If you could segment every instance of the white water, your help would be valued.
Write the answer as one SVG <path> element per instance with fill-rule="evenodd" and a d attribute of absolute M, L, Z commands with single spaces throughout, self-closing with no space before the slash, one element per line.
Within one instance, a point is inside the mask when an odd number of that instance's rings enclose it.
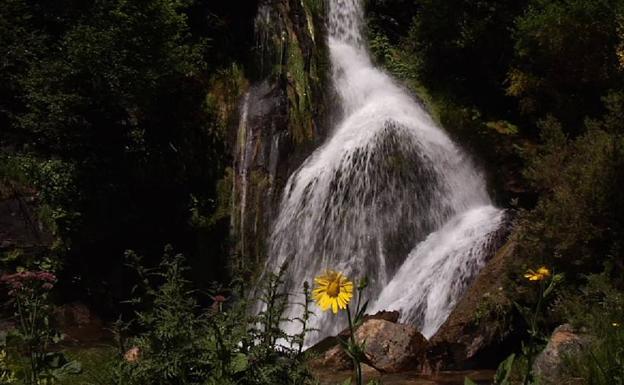
<path fill-rule="evenodd" d="M 362 9 L 358 0 L 333 0 L 329 2 L 329 45 L 333 70 L 333 80 L 343 111 L 343 118 L 324 145 L 315 151 L 289 179 L 282 198 L 279 214 L 272 232 L 266 271 L 275 271 L 285 262 L 290 263 L 285 285 L 291 293 L 300 293 L 304 280 L 312 283 L 315 276 L 327 268 L 342 271 L 355 280 L 367 275 L 369 282 L 366 297 L 371 299 L 371 310 L 400 310 L 402 321 L 416 324 L 427 338 L 433 335 L 446 318 L 491 251 L 504 216 L 502 211 L 493 207 L 485 189 L 484 178 L 463 151 L 457 147 L 421 106 L 386 74 L 372 65 L 362 34 Z M 345 327 L 345 317 L 317 311 L 311 326 L 321 330 L 307 342 L 308 345 Z M 285 325 L 288 332 L 297 334 L 299 325 Z M 301 308 L 291 307 L 289 317 L 299 316 Z"/>

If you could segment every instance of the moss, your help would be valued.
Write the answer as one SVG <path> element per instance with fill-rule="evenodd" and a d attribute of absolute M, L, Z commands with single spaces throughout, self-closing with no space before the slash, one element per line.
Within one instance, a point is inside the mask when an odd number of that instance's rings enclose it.
<path fill-rule="evenodd" d="M 213 224 L 221 220 L 229 217 L 232 211 L 232 206 L 235 202 L 232 202 L 232 189 L 234 178 L 235 178 L 234 171 L 231 167 L 226 168 L 223 176 L 217 183 L 217 207 L 213 215 L 211 216 L 210 221 Z"/>
<path fill-rule="evenodd" d="M 246 91 L 249 87 L 249 81 L 245 76 L 243 71 L 235 62 L 229 67 L 223 68 L 215 73 L 210 80 L 209 90 L 206 97 L 206 102 L 207 110 L 215 114 L 218 121 L 218 125 L 221 129 L 223 135 L 235 116 L 237 111 L 240 98 Z"/>
<path fill-rule="evenodd" d="M 254 224 L 255 234 L 253 241 L 256 261 L 260 261 L 266 256 L 266 243 L 265 241 L 268 235 L 267 229 L 263 226 L 265 216 L 267 208 L 265 205 L 268 190 L 270 186 L 269 177 L 263 170 L 258 170 L 251 173 L 251 181 L 255 188 L 256 193 L 253 200 L 254 208 Z"/>
<path fill-rule="evenodd" d="M 311 74 L 305 70 L 305 61 L 302 50 L 296 35 L 291 34 L 288 49 L 288 68 L 287 72 L 288 88 L 288 96 L 290 108 L 289 115 L 289 124 L 294 140 L 295 144 L 300 144 L 313 139 L 314 135 L 312 113 L 311 92 L 309 80 Z"/>

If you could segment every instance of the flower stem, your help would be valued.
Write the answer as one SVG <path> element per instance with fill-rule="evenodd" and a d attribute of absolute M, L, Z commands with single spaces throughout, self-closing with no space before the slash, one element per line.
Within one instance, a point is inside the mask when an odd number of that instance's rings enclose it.
<path fill-rule="evenodd" d="M 362 385 L 362 373 L 360 360 L 357 357 L 357 352 L 351 352 L 355 372 L 356 380 L 356 385 Z M 355 348 L 356 347 L 355 332 L 354 326 L 352 320 L 348 304 L 347 303 L 346 308 L 350 332 L 351 346 Z"/>

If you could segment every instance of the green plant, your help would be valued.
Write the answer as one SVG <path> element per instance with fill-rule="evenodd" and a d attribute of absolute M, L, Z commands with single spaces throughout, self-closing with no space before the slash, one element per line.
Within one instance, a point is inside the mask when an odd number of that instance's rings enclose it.
<path fill-rule="evenodd" d="M 624 383 L 624 332 L 622 328 L 624 317 L 624 295 L 619 287 L 619 278 L 608 273 L 588 275 L 586 284 L 581 289 L 568 291 L 557 304 L 557 312 L 577 329 L 582 330 L 587 337 L 587 345 L 577 352 L 564 357 L 563 375 L 565 379 L 575 379 L 587 385 L 620 385 Z M 613 272 L 613 266 L 606 266 L 606 272 Z"/>
<path fill-rule="evenodd" d="M 7 356 L 6 352 L 3 348 L 0 352 L 0 385 L 8 385 L 16 383 L 17 379 L 14 372 L 9 368 L 6 360 Z"/>
<path fill-rule="evenodd" d="M 311 302 L 308 282 L 303 282 L 304 298 L 303 303 L 295 304 L 302 308 L 301 316 L 294 319 L 287 319 L 284 315 L 289 303 L 290 294 L 283 290 L 284 277 L 289 265 L 283 264 L 277 272 L 268 274 L 263 284 L 258 299 L 261 303 L 261 311 L 255 316 L 250 319 L 250 327 L 248 331 L 250 337 L 247 341 L 247 350 L 250 363 L 244 383 L 255 384 L 259 385 L 276 383 L 305 384 L 311 382 L 312 378 L 306 367 L 305 362 L 307 355 L 303 350 L 306 334 L 312 330 L 307 326 L 310 317 L 313 313 L 310 309 Z M 290 323 L 297 322 L 302 326 L 301 332 L 295 335 L 289 335 L 283 331 L 284 323 Z"/>
<path fill-rule="evenodd" d="M 524 277 L 531 282 L 537 282 L 539 286 L 536 303 L 531 307 L 522 305 L 517 302 L 513 302 L 516 308 L 524 319 L 528 327 L 529 338 L 527 342 L 522 344 L 522 348 L 523 354 L 526 360 L 526 366 L 525 373 L 523 377 L 523 384 L 527 385 L 533 381 L 532 368 L 535 356 L 540 351 L 543 344 L 546 341 L 542 333 L 539 322 L 547 300 L 553 292 L 556 286 L 563 280 L 563 274 L 552 274 L 548 268 L 541 267 L 536 270 L 528 270 Z M 513 363 L 513 358 L 508 371 L 511 371 L 511 367 Z"/>
<path fill-rule="evenodd" d="M 183 274 L 187 268 L 183 264 L 183 257 L 172 253 L 171 247 L 167 247 L 160 265 L 153 269 L 143 267 L 139 256 L 132 252 L 126 254 L 130 266 L 134 268 L 143 284 L 135 289 L 136 296 L 130 302 L 139 307 L 134 321 L 140 333 L 129 341 L 130 353 L 125 356 L 125 363 L 122 367 L 121 377 L 132 384 L 189 384 L 203 372 L 209 370 L 208 363 L 204 361 L 204 355 L 202 349 L 204 320 L 188 281 L 184 278 Z M 144 290 L 140 294 L 137 290 Z"/>
<path fill-rule="evenodd" d="M 61 335 L 51 327 L 51 316 L 52 308 L 49 298 L 49 294 L 57 280 L 56 276 L 52 273 L 47 271 L 29 271 L 23 269 L 15 273 L 3 275 L 0 279 L 8 288 L 8 292 L 17 322 L 17 327 L 12 335 L 17 341 L 18 351 L 27 357 L 28 365 L 24 368 L 23 381 L 27 384 L 37 385 L 46 384 L 53 384 L 67 376 L 79 373 L 82 368 L 78 362 L 69 360 L 62 352 L 54 352 L 50 351 L 50 344 L 61 341 Z"/>
<path fill-rule="evenodd" d="M 307 326 L 311 315 L 308 289 L 304 285 L 305 299 L 301 305 L 304 310 L 302 316 L 293 321 L 284 318 L 289 296 L 283 289 L 285 266 L 276 273 L 268 275 L 258 297 L 265 307 L 256 315 L 250 316 L 251 310 L 244 290 L 237 288 L 231 290 L 215 287 L 214 292 L 208 296 L 212 303 L 209 307 L 202 307 L 196 298 L 200 293 L 190 288 L 190 282 L 183 277 L 187 269 L 182 254 L 174 255 L 168 246 L 160 265 L 154 268 L 144 268 L 140 257 L 129 251 L 130 265 L 137 273 L 143 283 L 141 293 L 137 287 L 135 298 L 130 302 L 138 307 L 135 319 L 127 330 L 135 330 L 135 336 L 119 344 L 124 353 L 116 380 L 118 384 L 141 385 L 199 385 L 212 384 L 217 385 L 232 384 L 251 385 L 290 384 L 297 385 L 309 383 L 312 379 L 305 365 L 305 353 L 303 349 L 306 333 L 310 330 Z M 283 331 L 283 322 L 299 322 L 302 326 L 302 332 L 292 337 Z"/>
<path fill-rule="evenodd" d="M 343 274 L 339 272 L 331 270 L 327 270 L 323 273 L 315 278 L 316 287 L 313 291 L 313 296 L 320 308 L 324 311 L 331 310 L 335 315 L 340 310 L 345 310 L 349 328 L 349 339 L 346 340 L 338 335 L 337 340 L 345 352 L 352 359 L 355 380 L 357 385 L 363 385 L 361 363 L 369 363 L 365 354 L 365 343 L 358 342 L 355 337 L 355 332 L 364 320 L 364 315 L 368 305 L 368 301 L 362 303 L 362 294 L 367 285 L 366 278 L 362 279 L 357 286 L 357 301 L 353 317 L 349 305 L 353 295 L 353 283 Z"/>
<path fill-rule="evenodd" d="M 582 379 L 584 384 L 589 385 L 620 385 L 624 384 L 624 331 L 619 323 L 613 323 L 608 330 L 603 331 L 602 335 L 594 340 L 589 348 L 582 351 L 578 354 L 573 356 L 565 357 L 565 373 L 566 377 L 571 378 Z"/>
<path fill-rule="evenodd" d="M 364 353 L 365 349 L 365 343 L 358 343 L 355 337 L 355 332 L 362 323 L 364 319 L 364 315 L 368 305 L 368 301 L 362 302 L 362 294 L 367 286 L 367 281 L 364 277 L 359 283 L 357 287 L 357 300 L 354 315 L 352 318 L 348 303 L 346 306 L 346 311 L 348 320 L 350 335 L 350 340 L 346 341 L 340 337 L 337 339 L 345 351 L 353 361 L 356 374 L 357 385 L 362 385 L 362 373 L 361 364 L 369 362 Z"/>

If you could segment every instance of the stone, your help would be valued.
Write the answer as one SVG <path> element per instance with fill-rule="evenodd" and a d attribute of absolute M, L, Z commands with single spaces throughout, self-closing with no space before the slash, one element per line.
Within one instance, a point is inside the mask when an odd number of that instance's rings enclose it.
<path fill-rule="evenodd" d="M 577 331 L 569 324 L 565 324 L 556 328 L 553 332 L 545 349 L 537 356 L 533 365 L 533 370 L 534 376 L 540 380 L 540 384 L 549 385 L 560 384 L 564 382 L 563 374 L 563 367 L 565 358 L 579 353 L 590 345 L 591 341 L 589 336 L 582 334 Z"/>
<path fill-rule="evenodd" d="M 368 360 L 367 365 L 379 372 L 392 373 L 417 368 L 423 361 L 428 342 L 414 326 L 396 323 L 382 319 L 372 318 L 365 321 L 358 329 L 355 336 L 358 343 L 365 345 L 365 354 Z M 334 345 L 312 362 L 312 367 L 330 368 L 334 370 L 344 370 L 352 367 L 352 362 L 340 345 Z"/>
<path fill-rule="evenodd" d="M 331 349 L 339 344 L 337 337 L 342 337 L 340 338 L 347 339 L 350 334 L 348 327 L 338 334 L 338 336 L 330 336 L 325 338 L 311 347 L 308 351 L 319 355 L 324 353 Z M 394 323 L 398 322 L 400 314 L 398 311 L 383 311 L 383 310 L 373 314 L 365 314 L 363 318 L 363 322 L 374 319 L 379 319 Z"/>
<path fill-rule="evenodd" d="M 410 325 L 400 324 L 378 319 L 372 319 L 365 322 L 356 332 L 356 340 L 360 343 L 365 343 L 365 353 L 372 367 L 383 372 L 396 372 L 417 367 L 422 358 L 427 346 L 428 342 L 416 328 Z"/>
<path fill-rule="evenodd" d="M 36 258 L 45 254 L 54 241 L 54 237 L 52 233 L 37 216 L 37 211 L 39 207 L 39 202 L 35 199 L 36 193 L 33 191 L 15 191 L 11 197 L 5 198 L 0 194 L 0 252 L 5 252 L 18 251 L 23 256 Z M 0 193 L 3 187 L 0 186 Z"/>
<path fill-rule="evenodd" d="M 106 338 L 108 334 L 102 321 L 85 305 L 79 302 L 76 302 L 63 305 L 55 309 L 54 314 L 55 326 L 65 335 L 67 342 L 81 343 L 90 342 L 97 342 Z"/>
<path fill-rule="evenodd" d="M 502 288 L 504 279 L 515 252 L 516 242 L 512 237 L 488 262 L 460 300 L 445 322 L 431 339 L 426 362 L 421 368 L 424 375 L 450 370 L 495 369 L 502 359 L 513 352 L 513 348 L 521 337 L 511 334 L 507 316 L 512 308 L 512 303 L 505 295 Z"/>

